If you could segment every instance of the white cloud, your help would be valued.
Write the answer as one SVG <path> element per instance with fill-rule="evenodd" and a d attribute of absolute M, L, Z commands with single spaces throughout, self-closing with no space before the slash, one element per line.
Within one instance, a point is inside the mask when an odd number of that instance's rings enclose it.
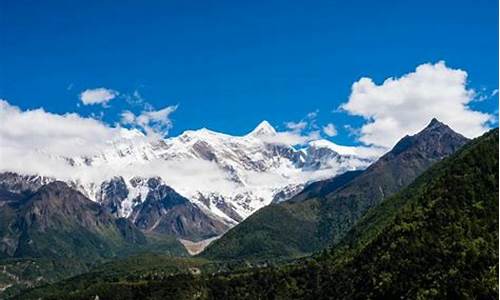
<path fill-rule="evenodd" d="M 313 179 L 317 180 L 333 176 L 335 169 L 326 169 L 315 172 L 304 172 L 297 170 L 284 174 L 282 169 L 265 172 L 254 172 L 243 169 L 239 175 L 249 186 L 245 187 L 231 180 L 233 174 L 229 173 L 214 162 L 182 155 L 171 160 L 164 160 L 162 156 L 151 153 L 150 149 L 161 143 L 168 143 L 169 139 L 159 138 L 156 134 L 146 135 L 135 129 L 129 129 L 118 126 L 113 127 L 93 118 L 86 118 L 74 113 L 62 115 L 55 114 L 38 109 L 24 111 L 0 99 L 0 172 L 11 171 L 23 174 L 40 175 L 73 181 L 83 184 L 97 183 L 115 176 L 123 176 L 126 180 L 136 176 L 143 177 L 158 176 L 180 193 L 188 197 L 196 190 L 211 192 L 215 191 L 225 195 L 234 195 L 251 191 L 267 199 L 271 199 L 273 192 L 279 187 L 292 183 L 301 183 Z M 170 113 L 174 111 L 176 107 L 169 107 L 156 111 L 146 111 L 137 116 L 131 112 L 123 112 L 122 117 L 125 123 L 142 124 L 149 127 L 155 121 L 166 122 Z M 319 139 L 319 131 L 303 134 L 291 131 L 277 132 L 269 128 L 267 138 L 274 143 L 282 143 L 290 145 L 302 144 L 310 140 Z M 261 134 L 254 137 L 261 138 Z"/>
<path fill-rule="evenodd" d="M 173 106 L 168 106 L 162 109 L 158 110 L 142 111 L 138 116 L 129 111 L 122 112 L 121 116 L 121 120 L 122 124 L 129 125 L 137 126 L 141 128 L 148 134 L 158 133 L 163 136 L 167 135 L 169 130 L 172 128 L 172 122 L 169 115 L 177 109 L 177 105 Z"/>
<path fill-rule="evenodd" d="M 126 124 L 132 124 L 135 122 L 136 116 L 130 111 L 126 110 L 121 113 L 121 123 Z"/>
<path fill-rule="evenodd" d="M 329 123 L 323 127 L 323 131 L 327 136 L 332 137 L 336 135 L 337 135 L 337 131 L 335 127 L 332 123 Z"/>
<path fill-rule="evenodd" d="M 140 93 L 138 90 L 134 90 L 132 94 L 122 94 L 122 98 L 129 104 L 133 106 L 144 106 L 145 111 L 146 110 L 149 110 L 150 105 L 151 106 L 144 98 Z"/>
<path fill-rule="evenodd" d="M 314 120 L 317 116 L 319 112 L 319 110 L 316 110 L 312 112 L 309 112 L 306 116 L 307 120 L 308 119 Z"/>
<path fill-rule="evenodd" d="M 289 130 L 285 131 L 276 131 L 267 121 L 263 121 L 257 128 L 252 131 L 249 135 L 259 139 L 266 143 L 273 144 L 278 144 L 290 146 L 306 144 L 309 141 L 314 140 L 320 138 L 320 135 L 318 131 L 312 131 L 306 134 L 302 131 L 307 127 L 307 123 L 302 121 L 298 122 L 286 122 L 285 125 Z"/>
<path fill-rule="evenodd" d="M 269 136 L 262 137 L 266 142 L 271 143 L 282 144 L 291 146 L 304 144 L 310 141 L 316 140 L 321 138 L 321 135 L 316 124 L 316 118 L 319 112 L 317 109 L 316 111 L 310 112 L 301 120 L 297 122 L 293 121 L 285 122 L 284 124 L 288 130 L 286 131 L 277 132 Z"/>
<path fill-rule="evenodd" d="M 262 140 L 267 143 L 274 144 L 279 144 L 291 146 L 304 144 L 310 141 L 319 139 L 320 135 L 318 131 L 313 131 L 306 134 L 302 134 L 301 132 L 293 131 L 284 131 L 282 132 L 277 132 L 273 135 L 269 135 L 259 136 L 258 138 Z"/>
<path fill-rule="evenodd" d="M 484 87 L 477 91 L 478 90 L 475 90 L 473 91 L 474 95 L 473 101 L 476 102 L 482 102 L 488 100 L 492 98 L 498 94 L 498 89 L 491 90 L 491 91 Z"/>
<path fill-rule="evenodd" d="M 0 99 L 0 172 L 7 171 L 17 172 L 21 174 L 35 174 L 57 178 L 63 180 L 76 180 L 83 183 L 90 182 L 98 182 L 119 175 L 126 177 L 141 176 L 147 177 L 154 176 L 160 176 L 169 184 L 186 190 L 195 185 L 202 189 L 214 188 L 222 191 L 235 190 L 227 178 L 227 174 L 214 163 L 196 159 L 177 161 L 149 160 L 130 161 L 118 155 L 121 151 L 135 151 L 129 146 L 134 145 L 137 150 L 148 143 L 157 141 L 155 136 L 146 136 L 136 129 L 128 129 L 120 127 L 112 127 L 95 119 L 82 117 L 74 113 L 60 115 L 47 112 L 41 108 L 23 111 L 19 108 L 10 104 L 6 101 Z M 85 164 L 70 165 L 67 158 L 81 159 L 85 157 L 93 157 L 102 158 L 103 154 L 108 155 L 107 163 L 96 166 L 89 166 Z M 162 110 L 142 115 L 153 120 L 164 120 L 168 110 Z"/>
<path fill-rule="evenodd" d="M 380 85 L 375 84 L 371 78 L 362 78 L 353 84 L 348 102 L 341 105 L 340 108 L 352 115 L 357 115 L 365 118 L 366 122 L 360 129 L 359 140 L 365 144 L 386 147 L 391 147 L 406 134 L 415 134 L 426 126 L 433 117 L 445 123 L 455 130 L 468 137 L 476 137 L 488 129 L 488 122 L 494 119 L 492 115 L 472 110 L 468 105 L 474 99 L 475 91 L 467 88 L 467 73 L 463 70 L 448 68 L 443 61 L 433 64 L 424 64 L 417 67 L 415 71 L 398 78 L 388 78 Z"/>
<path fill-rule="evenodd" d="M 285 131 L 276 132 L 265 136 L 258 137 L 268 143 L 280 144 L 289 146 L 302 145 L 310 141 L 316 140 L 321 138 L 320 131 L 316 130 L 315 121 L 318 111 L 314 111 L 307 114 L 305 119 L 295 122 L 293 121 L 285 122 L 285 126 L 289 130 Z"/>
<path fill-rule="evenodd" d="M 110 89 L 102 88 L 98 88 L 94 89 L 88 89 L 84 91 L 80 94 L 80 98 L 81 102 L 85 105 L 89 105 L 100 104 L 104 106 L 111 100 L 118 96 L 119 94 L 118 92 Z"/>
<path fill-rule="evenodd" d="M 73 113 L 60 115 L 47 112 L 41 108 L 23 111 L 19 108 L 10 104 L 6 101 L 0 99 L 0 171 L 14 171 L 23 174 L 37 174 L 64 179 L 77 176 L 87 176 L 83 167 L 80 173 L 71 167 L 66 159 L 76 157 L 91 157 L 101 153 L 117 142 L 129 141 L 131 144 L 149 139 L 138 131 L 117 127 L 112 127 L 93 118 L 85 118 Z"/>
<path fill-rule="evenodd" d="M 90 155 L 96 152 L 109 141 L 113 141 L 121 135 L 123 129 L 118 127 L 110 127 L 103 123 L 93 118 L 84 118 L 74 113 L 68 113 L 63 115 L 53 114 L 45 111 L 41 108 L 32 110 L 22 111 L 17 107 L 10 105 L 6 100 L 0 100 L 0 137 L 2 149 L 7 147 L 21 151 L 28 149 L 35 151 L 50 153 L 54 155 Z"/>
<path fill-rule="evenodd" d="M 226 194 L 233 194 L 244 188 L 228 178 L 228 173 L 214 162 L 189 157 L 168 161 L 152 156 L 143 160 L 144 153 L 148 154 L 149 144 L 167 140 L 159 139 L 156 135 L 147 136 L 135 129 L 128 129 L 117 126 L 113 127 L 92 118 L 85 118 L 75 113 L 60 115 L 37 109 L 24 111 L 0 99 L 0 172 L 7 171 L 17 172 L 21 174 L 40 175 L 52 177 L 62 180 L 70 180 L 85 184 L 99 182 L 117 176 L 122 176 L 127 179 L 136 176 L 145 177 L 158 176 L 164 179 L 166 183 L 188 197 L 194 186 L 201 191 L 215 191 Z M 147 124 L 152 120 L 164 120 L 174 108 L 145 112 L 136 117 L 133 113 L 124 113 L 123 118 L 129 121 Z M 249 172 L 244 174 L 250 183 L 258 184 L 263 182 L 271 186 L 289 180 L 270 173 L 258 174 Z M 277 133 L 275 140 L 296 145 L 309 138 L 288 132 Z M 84 163 L 85 158 L 91 158 L 93 162 L 91 166 Z M 298 172 L 295 176 L 303 176 Z M 130 154 L 124 157 L 122 153 Z M 73 159 L 73 164 L 67 159 Z"/>
<path fill-rule="evenodd" d="M 317 148 L 327 148 L 331 149 L 340 154 L 345 155 L 352 155 L 357 156 L 361 158 L 375 159 L 380 156 L 387 152 L 387 149 L 379 147 L 369 146 L 371 147 L 361 146 L 347 146 L 339 145 L 328 140 L 321 139 L 323 140 L 316 140 L 311 142 L 310 145 Z"/>
<path fill-rule="evenodd" d="M 299 131 L 299 132 L 303 130 L 307 127 L 307 122 L 303 121 L 298 121 L 300 122 L 286 122 L 285 125 L 287 128 L 293 131 Z"/>

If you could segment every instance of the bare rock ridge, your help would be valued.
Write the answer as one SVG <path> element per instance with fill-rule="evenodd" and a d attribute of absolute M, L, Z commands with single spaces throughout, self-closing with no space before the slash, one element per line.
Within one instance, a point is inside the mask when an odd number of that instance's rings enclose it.
<path fill-rule="evenodd" d="M 363 171 L 351 171 L 326 180 L 316 182 L 306 186 L 304 190 L 289 200 L 275 205 L 270 205 L 260 210 L 239 224 L 207 248 L 201 255 L 216 259 L 285 257 L 306 255 L 339 241 L 344 235 L 367 210 L 377 205 L 390 196 L 404 188 L 423 172 L 435 163 L 452 154 L 469 141 L 444 124 L 434 119 L 424 129 L 415 135 L 402 138 L 392 149 Z"/>
<path fill-rule="evenodd" d="M 312 251 L 330 241 L 337 241 L 366 210 L 403 188 L 432 164 L 449 155 L 466 143 L 467 139 L 434 118 L 420 133 L 402 138 L 393 149 L 364 170 L 371 160 L 350 154 L 341 154 L 333 150 L 337 146 L 325 141 L 315 141 L 298 150 L 290 146 L 265 142 L 259 138 L 278 134 L 268 122 L 263 122 L 247 135 L 239 137 L 230 136 L 204 129 L 186 132 L 179 137 L 136 145 L 129 145 L 123 149 L 118 146 L 96 157 L 70 160 L 76 169 L 83 160 L 86 167 L 105 168 L 131 163 L 139 157 L 146 159 L 140 163 L 186 163 L 194 161 L 201 164 L 208 163 L 216 167 L 225 180 L 223 189 L 216 184 L 201 188 L 196 185 L 189 191 L 181 183 L 179 191 L 168 184 L 169 178 L 122 175 L 115 176 L 103 181 L 87 182 L 78 179 L 62 182 L 53 177 L 22 175 L 12 172 L 0 173 L 0 208 L 7 225 L 0 233 L 3 238 L 0 250 L 8 256 L 42 253 L 47 254 L 37 238 L 55 230 L 53 244 L 71 250 L 75 241 L 68 241 L 64 236 L 69 232 L 83 233 L 81 243 L 89 243 L 96 252 L 102 251 L 110 255 L 127 243 L 144 244 L 148 234 L 169 236 L 196 243 L 223 235 L 232 226 L 242 223 L 215 243 L 228 245 L 242 227 L 257 232 L 285 226 L 278 223 L 296 219 L 297 232 L 311 239 L 309 243 L 299 236 L 286 235 L 291 240 L 282 245 L 293 248 L 296 241 L 304 245 L 293 251 L 299 253 Z M 301 172 L 329 174 L 328 180 L 312 176 L 305 182 Z M 267 178 L 282 178 L 270 183 L 261 179 L 255 180 L 260 176 Z M 266 233 L 278 242 L 283 236 L 282 231 L 276 238 L 272 232 Z M 202 180 L 195 171 L 191 177 Z M 264 207 L 256 216 L 249 215 Z M 254 222 L 258 222 L 258 229 L 252 229 Z M 256 244 L 266 241 L 251 241 Z"/>
<path fill-rule="evenodd" d="M 42 186 L 38 190 L 27 196 L 21 196 L 13 201 L 5 201 L 0 212 L 1 218 L 4 225 L 0 230 L 1 237 L 0 246 L 1 256 L 14 257 L 73 257 L 90 260 L 94 258 L 112 256 L 128 244 L 145 244 L 146 240 L 143 234 L 129 221 L 125 219 L 118 219 L 107 213 L 101 205 L 88 199 L 84 195 L 70 187 L 65 182 L 55 181 Z"/>
<path fill-rule="evenodd" d="M 227 225 L 213 218 L 211 218 L 198 207 L 187 199 L 178 194 L 171 188 L 162 183 L 158 178 L 150 178 L 148 181 L 149 191 L 145 201 L 135 207 L 130 218 L 140 229 L 149 232 L 154 232 L 173 235 L 180 238 L 197 241 L 214 237 L 220 235 L 228 229 Z"/>
<path fill-rule="evenodd" d="M 34 191 L 42 185 L 55 180 L 62 180 L 88 197 L 104 206 L 107 212 L 117 217 L 128 217 L 144 209 L 144 203 L 154 191 L 147 182 L 152 178 L 160 178 L 163 184 L 170 187 L 202 211 L 217 223 L 223 223 L 226 228 L 237 224 L 259 209 L 274 201 L 278 202 L 287 200 L 301 190 L 309 182 L 325 179 L 350 170 L 364 169 L 372 162 L 371 158 L 337 151 L 334 144 L 325 140 L 296 147 L 272 142 L 272 138 L 278 134 L 268 121 L 263 121 L 251 132 L 242 136 L 233 136 L 204 129 L 186 131 L 179 136 L 166 139 L 147 140 L 138 132 L 132 136 L 125 136 L 122 140 L 114 141 L 100 153 L 90 157 L 60 157 L 61 160 L 76 171 L 64 176 L 26 175 L 8 178 L 10 174 L 5 172 L 0 182 L 7 181 L 13 190 L 19 189 Z M 93 172 L 100 175 L 93 178 L 78 175 Z M 144 175 L 145 170 L 155 170 L 159 175 Z M 99 174 L 113 174 L 104 178 Z M 221 228 L 220 224 L 214 227 Z"/>

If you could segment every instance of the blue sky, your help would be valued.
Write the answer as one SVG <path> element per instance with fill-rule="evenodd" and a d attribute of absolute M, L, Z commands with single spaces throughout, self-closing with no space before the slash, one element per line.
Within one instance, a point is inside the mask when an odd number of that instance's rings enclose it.
<path fill-rule="evenodd" d="M 305 120 L 307 113 L 318 111 L 315 123 L 320 127 L 333 122 L 339 134 L 331 139 L 340 144 L 357 144 L 357 140 L 344 125 L 359 128 L 367 122 L 362 117 L 336 111 L 339 105 L 348 101 L 352 84 L 362 77 L 370 77 L 379 86 L 386 78 L 403 76 L 422 64 L 444 60 L 448 68 L 467 71 L 467 87 L 479 92 L 482 101 L 471 101 L 470 109 L 498 115 L 498 95 L 493 92 L 498 86 L 498 1 L 186 1 L 0 1 L 0 97 L 25 110 L 41 107 L 52 113 L 75 112 L 83 116 L 104 113 L 103 120 L 112 125 L 120 120 L 119 114 L 126 109 L 138 114 L 144 107 L 129 104 L 124 98 L 136 91 L 156 109 L 178 104 L 177 110 L 170 115 L 173 125 L 169 135 L 176 135 L 185 130 L 204 127 L 232 134 L 245 134 L 264 119 L 285 130 L 285 122 Z M 77 105 L 81 91 L 102 87 L 118 91 L 121 95 L 109 102 L 109 107 Z"/>

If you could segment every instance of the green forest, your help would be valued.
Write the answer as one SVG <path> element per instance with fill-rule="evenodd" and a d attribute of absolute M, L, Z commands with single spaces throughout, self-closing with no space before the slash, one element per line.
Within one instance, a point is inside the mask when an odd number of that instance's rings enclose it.
<path fill-rule="evenodd" d="M 498 128 L 470 142 L 454 154 L 431 167 L 406 188 L 369 210 L 338 243 L 309 257 L 283 261 L 237 262 L 210 261 L 202 258 L 189 259 L 149 258 L 141 256 L 106 265 L 107 272 L 96 271 L 54 284 L 43 286 L 19 295 L 16 299 L 98 299 L 142 299 L 389 299 L 498 299 Z"/>

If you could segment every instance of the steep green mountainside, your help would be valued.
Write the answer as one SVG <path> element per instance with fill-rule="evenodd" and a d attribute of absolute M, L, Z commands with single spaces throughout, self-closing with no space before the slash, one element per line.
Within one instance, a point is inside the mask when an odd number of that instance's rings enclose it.
<path fill-rule="evenodd" d="M 452 156 L 438 163 L 420 176 L 407 188 L 372 209 L 352 228 L 338 245 L 311 258 L 298 260 L 286 265 L 204 275 L 178 275 L 163 279 L 129 280 L 125 277 L 106 282 L 80 282 L 79 288 L 68 292 L 69 281 L 33 290 L 23 295 L 21 299 L 91 299 L 97 295 L 103 299 L 370 299 L 498 299 L 498 128 L 471 142 Z"/>
<path fill-rule="evenodd" d="M 357 172 L 350 172 L 325 181 L 315 183 L 306 188 L 303 192 L 288 201 L 262 208 L 209 246 L 201 255 L 211 259 L 266 259 L 280 257 L 297 257 L 307 255 L 339 241 L 358 219 L 369 209 L 408 185 L 420 174 L 438 161 L 448 156 L 464 145 L 468 140 L 434 118 L 427 127 L 414 136 L 406 136 L 397 143 L 393 149 L 361 173 Z"/>
<path fill-rule="evenodd" d="M 403 192 L 389 199 L 366 215 L 353 229 L 331 255 L 340 266 L 328 275 L 331 281 L 337 279 L 344 283 L 336 287 L 321 286 L 325 292 L 334 295 L 344 295 L 348 298 L 385 298 L 402 297 L 406 298 L 465 299 L 498 299 L 498 169 L 498 128 L 471 143 L 455 155 L 428 171 Z"/>
<path fill-rule="evenodd" d="M 0 289 L 18 290 L 23 288 L 57 280 L 83 272 L 88 271 L 91 266 L 115 257 L 121 257 L 145 251 L 159 251 L 165 254 L 178 255 L 187 255 L 183 246 L 172 236 L 144 234 L 132 222 L 122 218 L 116 219 L 101 207 L 62 182 L 53 182 L 43 186 L 33 193 L 24 195 L 7 192 L 0 193 L 0 272 Z"/>
<path fill-rule="evenodd" d="M 144 246 L 148 244 L 147 238 L 136 226 L 126 219 L 116 219 L 105 211 L 100 205 L 90 200 L 80 193 L 61 182 L 54 182 L 43 186 L 33 194 L 21 200 L 5 203 L 0 211 L 2 218 L 0 250 L 4 257 L 21 258 L 76 258 L 91 261 L 101 258 L 110 257 L 130 251 L 131 246 Z"/>

